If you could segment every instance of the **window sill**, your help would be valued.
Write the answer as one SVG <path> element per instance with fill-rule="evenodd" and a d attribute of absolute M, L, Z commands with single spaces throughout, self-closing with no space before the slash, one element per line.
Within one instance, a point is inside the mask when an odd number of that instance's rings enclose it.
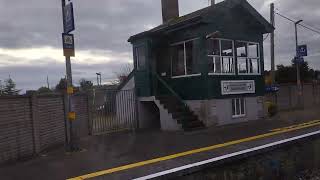
<path fill-rule="evenodd" d="M 212 76 L 213 75 L 217 75 L 221 76 L 226 75 L 230 76 L 233 75 L 237 75 L 234 73 L 209 73 L 207 74 Z"/>
<path fill-rule="evenodd" d="M 233 115 L 232 118 L 234 119 L 246 117 L 246 115 Z"/>
<path fill-rule="evenodd" d="M 175 76 L 170 77 L 173 79 L 183 78 L 190 77 L 201 76 L 201 73 L 197 74 L 185 75 Z"/>
<path fill-rule="evenodd" d="M 262 75 L 259 73 L 238 73 L 238 75 L 250 76 L 251 75 L 258 76 Z"/>

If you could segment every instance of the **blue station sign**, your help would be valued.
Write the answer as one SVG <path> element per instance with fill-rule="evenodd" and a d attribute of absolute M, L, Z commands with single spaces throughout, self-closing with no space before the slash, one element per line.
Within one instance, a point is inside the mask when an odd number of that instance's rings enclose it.
<path fill-rule="evenodd" d="M 303 57 L 308 56 L 307 45 L 301 45 L 299 46 L 298 47 L 298 54 L 297 52 L 298 56 Z"/>
<path fill-rule="evenodd" d="M 265 91 L 268 93 L 276 92 L 280 90 L 280 89 L 279 85 L 269 85 L 265 87 Z"/>
<path fill-rule="evenodd" d="M 65 6 L 64 6 L 63 10 L 64 32 L 65 33 L 69 33 L 75 30 L 74 19 L 73 5 L 72 2 L 70 3 Z"/>
<path fill-rule="evenodd" d="M 70 56 L 74 56 L 75 55 L 74 40 L 74 35 L 72 34 L 62 33 L 62 39 L 63 43 L 64 55 L 70 57 Z"/>

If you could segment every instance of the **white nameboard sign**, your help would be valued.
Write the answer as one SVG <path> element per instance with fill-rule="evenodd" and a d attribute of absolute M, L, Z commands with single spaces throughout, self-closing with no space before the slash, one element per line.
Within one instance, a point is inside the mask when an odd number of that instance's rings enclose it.
<path fill-rule="evenodd" d="M 222 95 L 240 94 L 250 94 L 255 93 L 255 81 L 253 80 L 240 80 L 238 81 L 221 81 L 221 91 Z"/>

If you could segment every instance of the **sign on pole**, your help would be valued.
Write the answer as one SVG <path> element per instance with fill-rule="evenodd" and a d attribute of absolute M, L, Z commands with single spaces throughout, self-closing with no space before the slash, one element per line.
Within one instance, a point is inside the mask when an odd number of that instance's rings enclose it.
<path fill-rule="evenodd" d="M 307 49 L 307 45 L 302 45 L 298 46 L 298 56 L 302 57 L 307 56 L 308 56 Z"/>
<path fill-rule="evenodd" d="M 69 33 L 75 30 L 74 19 L 73 5 L 72 2 L 63 7 L 63 18 L 64 24 L 63 22 L 64 26 L 64 33 Z"/>
<path fill-rule="evenodd" d="M 74 57 L 75 55 L 74 40 L 74 36 L 75 35 L 71 34 L 62 33 L 63 48 L 64 50 L 64 56 L 69 57 Z"/>

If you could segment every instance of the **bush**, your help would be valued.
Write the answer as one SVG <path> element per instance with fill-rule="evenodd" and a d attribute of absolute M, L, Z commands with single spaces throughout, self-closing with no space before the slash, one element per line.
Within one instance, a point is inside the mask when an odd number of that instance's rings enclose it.
<path fill-rule="evenodd" d="M 277 105 L 271 102 L 268 102 L 267 105 L 268 109 L 268 113 L 270 117 L 272 117 L 276 115 L 278 111 Z"/>

